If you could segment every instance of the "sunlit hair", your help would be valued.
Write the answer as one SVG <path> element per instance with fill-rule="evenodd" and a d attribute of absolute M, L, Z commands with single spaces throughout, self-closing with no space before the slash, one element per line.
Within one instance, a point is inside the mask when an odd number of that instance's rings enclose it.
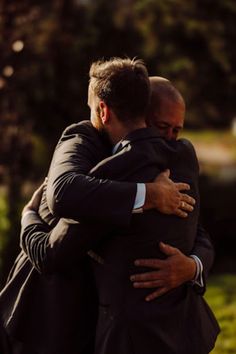
<path fill-rule="evenodd" d="M 155 114 L 161 113 L 161 108 L 162 110 L 163 106 L 168 106 L 168 103 L 175 104 L 180 104 L 184 106 L 185 106 L 185 103 L 183 98 L 181 94 L 173 85 L 169 80 L 162 77 L 155 76 L 149 78 L 150 80 L 151 91 L 150 98 L 150 103 L 147 116 L 147 121 L 151 120 L 152 118 L 153 113 L 157 113 Z"/>
<path fill-rule="evenodd" d="M 150 84 L 146 67 L 143 61 L 139 59 L 132 59 L 126 58 L 124 59 L 116 57 L 106 61 L 101 60 L 93 63 L 91 66 L 89 74 L 90 78 L 90 86 L 94 93 L 99 99 L 104 101 L 113 111 L 120 121 L 136 121 L 145 115 L 149 104 L 150 88 Z"/>

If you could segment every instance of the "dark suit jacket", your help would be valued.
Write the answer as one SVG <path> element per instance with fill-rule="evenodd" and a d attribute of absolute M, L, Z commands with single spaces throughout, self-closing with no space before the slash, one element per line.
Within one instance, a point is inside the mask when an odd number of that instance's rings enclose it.
<path fill-rule="evenodd" d="M 57 224 L 58 218 L 51 214 L 47 206 L 43 204 L 40 209 L 42 220 L 33 215 L 28 216 L 23 229 L 29 223 L 34 226 L 29 229 L 29 238 L 33 233 L 35 238 L 28 242 L 23 237 L 21 244 L 22 250 L 11 271 L 6 285 L 0 294 L 0 323 L 6 331 L 12 345 L 11 354 L 93 354 L 93 348 L 97 308 L 96 295 L 93 285 L 93 281 L 89 263 L 86 258 L 79 262 L 78 270 L 71 267 L 60 267 L 59 271 L 51 272 L 51 264 L 43 264 L 47 250 L 49 254 L 49 259 L 53 257 L 56 248 L 48 247 L 49 238 L 52 242 L 54 233 L 61 235 L 65 234 L 70 224 L 70 233 L 73 229 L 73 221 L 65 223 L 63 219 Z M 128 224 L 130 219 L 136 191 L 136 184 L 96 180 L 87 176 L 90 169 L 107 156 L 111 148 L 106 139 L 99 134 L 88 121 L 68 127 L 63 134 L 57 146 L 51 170 L 55 167 L 57 170 L 57 157 L 65 159 L 61 166 L 61 170 L 69 168 L 70 164 L 65 162 L 68 154 L 72 155 L 77 167 L 72 171 L 77 173 L 76 179 L 70 178 L 72 185 L 75 179 L 80 185 L 76 195 L 80 205 L 77 209 L 77 215 L 83 218 L 86 209 L 91 211 L 91 219 L 96 219 L 99 213 L 103 215 L 110 212 L 110 220 L 115 224 L 121 221 L 124 225 Z M 111 202 L 103 205 L 100 204 L 100 193 L 113 197 Z M 96 204 L 91 203 L 89 194 L 96 198 Z M 48 224 L 57 226 L 52 233 Z M 43 228 L 44 234 L 38 232 L 39 225 Z M 5 332 L 2 337 L 5 343 Z M 116 207 L 110 207 L 114 202 Z"/>
<path fill-rule="evenodd" d="M 196 293 L 191 285 L 185 284 L 150 303 L 143 301 L 148 292 L 146 289 L 134 289 L 129 279 L 130 274 L 135 273 L 134 260 L 138 258 L 163 258 L 158 247 L 160 240 L 180 249 L 186 256 L 191 253 L 196 237 L 199 208 L 198 179 L 198 165 L 194 150 L 191 144 L 185 140 L 169 143 L 157 137 L 156 133 L 151 129 L 141 129 L 131 133 L 122 144 L 123 148 L 116 156 L 108 159 L 93 171 L 94 175 L 100 178 L 108 177 L 116 180 L 123 179 L 134 182 L 149 182 L 159 173 L 167 168 L 171 169 L 171 178 L 175 181 L 182 181 L 191 185 L 191 193 L 197 202 L 193 211 L 187 219 L 181 219 L 175 216 L 164 215 L 156 211 L 152 211 L 133 215 L 130 226 L 125 233 L 123 230 L 114 230 L 112 235 L 98 249 L 98 253 L 104 260 L 104 264 L 93 262 L 99 300 L 99 317 L 97 327 L 95 354 L 135 354 L 142 354 L 146 352 L 153 354 L 157 352 L 168 354 L 202 354 L 207 353 L 213 348 L 219 329 L 218 325 L 212 313 L 202 297 Z"/>
<path fill-rule="evenodd" d="M 57 351 L 56 341 L 51 341 L 53 349 L 49 349 L 50 338 L 65 338 L 64 343 L 67 343 L 67 349 L 60 344 L 60 353 L 68 352 L 73 353 L 90 353 L 85 349 L 86 337 L 86 322 L 93 327 L 93 320 L 94 316 L 91 310 L 91 316 L 87 322 L 89 312 L 81 311 L 79 303 L 80 296 L 76 295 L 70 303 L 69 309 L 66 305 L 74 286 L 78 294 L 89 286 L 87 278 L 87 262 L 78 265 L 84 270 L 78 274 L 73 271 L 74 261 L 70 251 L 77 248 L 78 253 L 75 260 L 83 258 L 89 248 L 96 245 L 97 240 L 104 236 L 104 231 L 96 230 L 96 238 L 94 238 L 94 228 L 83 223 L 79 225 L 62 218 L 52 231 L 36 216 L 29 215 L 25 219 L 22 232 L 22 249 L 28 254 L 29 260 L 23 254 L 18 262 L 11 280 L 4 289 L 0 297 L 1 313 L 8 331 L 13 337 L 24 343 L 24 354 L 32 353 L 36 349 L 40 353 L 51 354 Z M 63 135 L 57 147 L 51 169 L 54 175 L 60 170 L 59 177 L 54 179 L 54 187 L 58 198 L 54 205 L 60 209 L 60 203 L 68 203 L 68 197 L 80 198 L 80 194 L 77 191 L 84 175 L 96 162 L 102 158 L 102 154 L 107 154 L 107 145 L 102 144 L 101 138 L 89 123 L 81 123 L 68 128 Z M 86 193 L 83 188 L 81 192 L 83 202 L 81 205 L 85 204 L 88 193 L 94 196 L 98 193 L 99 197 L 96 201 L 98 212 L 107 218 L 111 225 L 117 225 L 120 221 L 122 225 L 127 225 L 130 218 L 136 187 L 129 183 L 122 184 L 108 181 L 107 182 L 92 179 L 86 181 Z M 203 262 L 205 270 L 208 270 L 212 260 L 212 245 L 204 233 L 198 234 L 199 242 L 194 253 L 199 255 Z M 55 324 L 53 312 L 57 311 L 63 319 L 65 308 L 68 315 L 63 323 L 59 321 Z M 48 210 L 43 209 L 42 215 L 51 225 L 56 224 L 57 220 L 53 220 Z M 97 301 L 86 295 L 83 299 L 85 308 L 92 309 L 92 304 Z M 64 337 L 65 327 L 74 326 L 78 331 Z M 58 296 L 53 297 L 54 289 L 66 288 L 66 296 L 63 291 L 58 302 Z M 80 210 L 68 206 L 68 217 L 72 211 L 74 217 L 79 217 Z M 88 231 L 85 238 L 74 237 L 79 230 L 83 235 L 83 229 Z M 67 183 L 69 178 L 73 193 L 62 188 Z M 55 302 L 54 307 L 48 306 L 47 297 L 54 298 Z M 51 331 L 43 331 L 39 330 L 46 321 Z M 106 205 L 98 201 L 101 197 L 100 188 L 106 199 Z M 29 259 L 37 270 L 47 275 L 41 277 L 31 266 Z M 42 342 L 39 347 L 31 344 L 30 337 L 34 338 L 34 343 Z M 23 319 L 28 308 L 31 314 L 27 319 Z M 83 155 L 78 161 L 74 159 L 79 153 Z M 79 333 L 84 340 L 76 340 Z M 37 303 L 38 312 L 35 310 L 34 301 Z M 54 272 L 61 272 L 62 276 L 55 275 Z M 94 204 L 92 217 L 96 214 Z M 73 279 L 68 286 L 68 277 Z M 43 297 L 41 293 L 38 289 L 44 289 Z M 67 159 L 67 163 L 63 163 L 63 159 Z M 65 295 L 64 306 L 62 300 Z M 32 302 L 32 293 L 35 300 Z M 73 172 L 69 173 L 72 166 Z M 27 352 L 25 347 L 30 347 Z M 82 218 L 86 217 L 82 212 Z M 60 289 L 56 292 L 60 295 Z M 129 195 L 128 199 L 123 196 Z"/>
<path fill-rule="evenodd" d="M 96 300 L 91 273 L 87 268 L 89 263 L 85 262 L 74 272 L 66 272 L 58 274 L 48 275 L 41 275 L 32 265 L 25 253 L 22 251 L 18 258 L 11 278 L 1 293 L 0 299 L 1 307 L 1 320 L 6 330 L 11 347 L 9 354 L 64 354 L 71 353 L 75 354 L 88 353 L 93 353 L 93 338 L 95 329 L 94 325 L 96 322 Z M 78 320 L 78 318 L 83 318 L 83 322 Z"/>

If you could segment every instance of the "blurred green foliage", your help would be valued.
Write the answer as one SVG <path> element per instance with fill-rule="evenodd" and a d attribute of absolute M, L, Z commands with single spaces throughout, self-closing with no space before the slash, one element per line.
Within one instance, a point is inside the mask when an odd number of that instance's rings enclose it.
<path fill-rule="evenodd" d="M 236 335 L 235 337 L 236 329 L 236 291 L 235 293 L 236 285 L 236 276 L 228 274 L 224 274 L 216 276 L 209 278 L 208 289 L 205 296 L 207 301 L 211 307 L 219 323 L 221 328 L 221 332 L 217 340 L 215 349 L 210 353 L 215 354 L 236 354 Z"/>
<path fill-rule="evenodd" d="M 111 2 L 104 0 L 93 1 L 65 0 L 42 1 L 14 0 L 2 4 L 0 46 L 2 57 L 0 64 L 3 71 L 6 66 L 11 66 L 14 71 L 9 77 L 1 75 L 5 83 L 2 89 L 4 95 L 0 102 L 0 107 L 6 115 L 15 113 L 23 124 L 32 125 L 41 135 L 55 139 L 66 124 L 82 119 L 88 115 L 86 104 L 88 72 L 90 63 L 95 59 L 117 55 L 140 56 L 146 61 L 150 74 L 166 76 L 176 84 L 186 99 L 188 110 L 188 124 L 195 126 L 228 126 L 235 113 L 234 93 L 236 86 L 236 74 L 235 70 L 236 52 L 235 46 L 236 34 L 235 24 L 236 12 L 236 3 L 232 0 L 214 0 L 214 6 L 210 0 L 196 0 L 189 2 L 178 0 L 139 0 L 133 1 L 115 0 Z M 25 45 L 19 53 L 13 50 L 13 45 L 18 39 Z"/>
<path fill-rule="evenodd" d="M 2 267 L 2 254 L 5 248 L 7 241 L 7 233 L 9 229 L 10 223 L 9 219 L 8 218 L 8 205 L 7 201 L 6 192 L 3 188 L 0 188 L 0 270 Z"/>

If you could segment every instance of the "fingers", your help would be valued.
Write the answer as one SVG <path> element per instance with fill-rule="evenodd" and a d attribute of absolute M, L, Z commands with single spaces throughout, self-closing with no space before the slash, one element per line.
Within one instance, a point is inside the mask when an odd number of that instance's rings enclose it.
<path fill-rule="evenodd" d="M 151 271 L 153 272 L 149 272 L 137 274 L 131 276 L 130 279 L 133 282 L 141 282 L 143 283 L 153 281 L 157 281 L 158 276 L 157 271 Z"/>
<path fill-rule="evenodd" d="M 190 212 L 194 210 L 193 206 L 188 204 L 187 203 L 182 201 L 180 204 L 180 207 L 179 208 L 183 211 Z"/>
<path fill-rule="evenodd" d="M 158 289 L 149 295 L 144 299 L 147 301 L 151 301 L 165 294 L 169 291 L 169 289 L 164 287 L 162 287 Z"/>
<path fill-rule="evenodd" d="M 164 261 L 159 259 L 137 259 L 139 260 L 135 260 L 134 264 L 137 266 L 146 267 L 151 268 L 158 269 L 162 267 Z"/>
<path fill-rule="evenodd" d="M 43 182 L 35 191 L 33 194 L 32 199 L 37 196 L 38 196 L 42 195 L 44 188 L 45 184 Z"/>
<path fill-rule="evenodd" d="M 48 178 L 46 177 L 43 182 L 34 192 L 32 196 L 32 200 L 35 196 L 41 195 L 40 194 L 42 195 L 44 189 L 47 185 Z"/>
<path fill-rule="evenodd" d="M 176 188 L 180 191 L 186 190 L 190 190 L 190 185 L 185 183 L 175 183 Z"/>
<path fill-rule="evenodd" d="M 178 195 L 179 200 L 178 201 L 178 205 L 174 211 L 173 210 L 173 214 L 182 218 L 186 218 L 188 215 L 188 213 L 193 211 L 194 210 L 194 206 L 196 203 L 195 199 L 188 195 L 189 194 L 182 193 L 179 191 L 184 190 L 189 190 L 190 188 L 191 187 L 187 184 L 183 183 L 175 183 L 175 185 L 177 188 L 179 192 L 179 196 Z"/>
<path fill-rule="evenodd" d="M 31 198 L 30 202 L 32 207 L 37 209 L 37 205 L 40 203 L 42 196 L 45 185 L 44 183 L 40 185 L 41 186 L 37 188 L 39 189 L 36 189 Z"/>
<path fill-rule="evenodd" d="M 162 242 L 160 242 L 159 245 L 160 249 L 162 252 L 163 253 L 168 256 L 172 256 L 177 254 L 178 252 L 179 254 L 179 250 L 176 248 Z"/>
<path fill-rule="evenodd" d="M 38 211 L 42 197 L 45 186 L 46 187 L 48 178 L 45 178 L 44 182 L 35 190 L 31 198 L 27 204 L 24 207 L 22 211 L 22 216 L 28 211 L 33 211 L 38 212 Z"/>
<path fill-rule="evenodd" d="M 27 209 L 35 211 L 37 212 L 39 208 L 43 193 L 45 187 L 47 182 L 46 178 L 45 181 L 36 189 L 31 198 L 29 202 L 27 203 L 26 208 L 29 208 Z"/>
<path fill-rule="evenodd" d="M 188 217 L 188 214 L 180 209 L 176 209 L 173 213 L 173 215 L 175 215 L 179 217 L 184 218 Z"/>
<path fill-rule="evenodd" d="M 181 201 L 182 201 L 190 205 L 194 206 L 196 203 L 195 199 L 190 196 L 186 194 L 181 193 L 180 196 L 181 197 Z"/>
<path fill-rule="evenodd" d="M 155 288 L 163 286 L 163 281 L 159 280 L 152 280 L 154 281 L 140 282 L 134 282 L 133 284 L 134 288 Z"/>
<path fill-rule="evenodd" d="M 182 218 L 186 218 L 188 215 L 188 213 L 193 211 L 194 209 L 194 207 L 193 207 L 196 203 L 195 199 L 186 194 L 180 194 L 180 198 L 179 205 L 178 209 L 176 209 L 175 214 L 176 215 Z"/>

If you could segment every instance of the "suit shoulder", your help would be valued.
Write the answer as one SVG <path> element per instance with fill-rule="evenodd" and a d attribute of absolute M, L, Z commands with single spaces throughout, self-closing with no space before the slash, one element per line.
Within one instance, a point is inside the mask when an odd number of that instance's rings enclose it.
<path fill-rule="evenodd" d="M 109 142 L 103 134 L 93 127 L 90 121 L 82 121 L 71 125 L 66 128 L 62 134 L 57 145 L 57 149 L 60 148 L 72 151 L 77 151 L 78 148 L 83 150 L 90 151 L 92 155 L 96 154 L 100 160 L 102 159 L 110 153 L 111 147 Z"/>
<path fill-rule="evenodd" d="M 190 151 L 191 152 L 195 155 L 196 155 L 196 152 L 194 147 L 192 143 L 192 142 L 185 138 L 180 138 L 182 139 L 177 140 L 179 144 L 181 144 L 185 149 Z"/>
<path fill-rule="evenodd" d="M 89 120 L 86 120 L 79 122 L 69 125 L 71 126 L 66 127 L 62 134 L 62 136 L 67 136 L 73 134 L 91 134 L 95 133 L 95 128 L 94 128 Z"/>
<path fill-rule="evenodd" d="M 188 157 L 188 161 L 191 161 L 194 167 L 195 166 L 199 171 L 199 167 L 197 155 L 195 149 L 193 145 L 188 139 L 182 138 L 178 140 L 178 143 L 181 144 L 185 152 L 185 156 Z"/>
<path fill-rule="evenodd" d="M 92 125 L 90 121 L 80 121 L 82 122 L 75 123 L 67 127 L 63 132 L 59 140 L 59 146 L 62 142 L 70 140 L 76 141 L 79 143 L 85 142 L 85 141 L 89 142 L 93 144 L 100 144 L 102 139 L 99 133 Z"/>

